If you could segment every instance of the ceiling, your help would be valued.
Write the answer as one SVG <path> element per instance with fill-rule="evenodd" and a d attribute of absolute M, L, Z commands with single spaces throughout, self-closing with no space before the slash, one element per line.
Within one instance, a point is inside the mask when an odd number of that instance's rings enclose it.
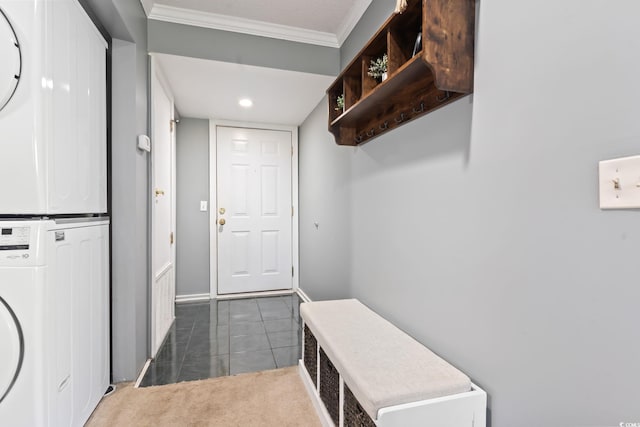
<path fill-rule="evenodd" d="M 320 100 L 335 77 L 161 54 L 153 54 L 174 96 L 176 107 L 182 117 L 211 118 L 246 122 L 291 125 L 300 125 Z M 140 0 L 149 19 L 165 21 L 273 38 L 339 48 L 370 4 L 371 0 L 206 0 Z M 246 97 L 252 99 L 254 105 L 250 108 L 239 107 L 238 100 Z"/>
<path fill-rule="evenodd" d="M 256 123 L 264 123 L 286 125 L 299 125 L 320 101 L 334 77 L 231 63 L 153 53 L 173 93 L 176 106 L 181 116 L 195 118 L 211 118 Z M 243 98 L 251 98 L 254 105 L 250 108 L 241 107 L 238 101 Z"/>
<path fill-rule="evenodd" d="M 239 0 L 140 0 L 149 18 L 154 19 L 270 37 L 316 44 L 338 48 L 345 40 L 371 2 L 371 0 Z"/>

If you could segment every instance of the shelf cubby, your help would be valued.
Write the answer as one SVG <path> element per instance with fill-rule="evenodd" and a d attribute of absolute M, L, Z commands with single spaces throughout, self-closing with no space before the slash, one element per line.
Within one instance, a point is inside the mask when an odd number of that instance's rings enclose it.
<path fill-rule="evenodd" d="M 475 0 L 409 0 L 407 9 L 401 14 L 393 14 L 376 33 L 327 90 L 329 102 L 329 130 L 339 145 L 357 145 L 363 143 L 460 98 L 473 91 L 473 73 Z M 380 81 L 368 75 L 371 60 L 381 57 L 385 52 L 388 56 L 387 80 Z M 336 111 L 336 98 L 341 95 L 345 96 L 345 107 L 343 111 Z M 418 33 L 421 37 L 421 44 L 417 46 Z"/>

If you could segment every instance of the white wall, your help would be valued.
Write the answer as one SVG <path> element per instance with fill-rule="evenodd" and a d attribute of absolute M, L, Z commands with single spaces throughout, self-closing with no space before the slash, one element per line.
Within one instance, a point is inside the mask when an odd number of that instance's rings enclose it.
<path fill-rule="evenodd" d="M 301 171 L 309 167 L 324 172 L 300 189 L 326 195 L 300 209 L 310 217 L 327 215 L 334 222 L 346 212 L 332 209 L 343 194 L 333 191 L 332 175 L 342 176 L 350 196 L 350 278 L 346 292 L 309 279 L 300 284 L 309 294 L 330 298 L 347 295 L 357 297 L 468 374 L 489 393 L 490 420 L 493 427 L 532 426 L 616 426 L 623 422 L 640 422 L 640 331 L 638 317 L 640 262 L 640 211 L 601 211 L 598 206 L 597 161 L 640 152 L 640 3 L 634 0 L 596 1 L 575 0 L 530 2 L 497 0 L 479 2 L 476 48 L 475 93 L 356 149 L 342 147 L 349 159 L 348 166 L 327 157 L 301 157 Z M 340 54 L 345 65 L 391 13 L 393 5 L 375 0 Z M 302 127 L 313 138 L 301 139 L 301 144 L 326 144 L 326 111 L 316 110 Z M 307 256 L 305 252 L 330 253 L 334 245 L 320 242 L 311 249 L 302 242 L 302 272 L 332 268 L 323 258 Z"/>

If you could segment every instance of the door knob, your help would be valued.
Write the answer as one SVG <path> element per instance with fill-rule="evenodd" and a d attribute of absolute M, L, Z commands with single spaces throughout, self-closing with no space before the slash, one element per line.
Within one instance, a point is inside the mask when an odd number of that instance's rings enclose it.
<path fill-rule="evenodd" d="M 155 196 L 158 197 L 159 195 L 163 195 L 166 193 L 163 190 L 157 189 L 155 191 Z"/>
<path fill-rule="evenodd" d="M 225 225 L 226 223 L 225 219 L 223 218 L 222 218 L 218 221 L 219 225 Z"/>

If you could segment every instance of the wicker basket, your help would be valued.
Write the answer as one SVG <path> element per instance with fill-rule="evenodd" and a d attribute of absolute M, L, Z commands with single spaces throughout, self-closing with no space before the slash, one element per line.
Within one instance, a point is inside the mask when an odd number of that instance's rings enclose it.
<path fill-rule="evenodd" d="M 364 410 L 355 397 L 345 383 L 344 388 L 343 418 L 345 427 L 375 427 L 375 424 L 368 414 Z"/>
<path fill-rule="evenodd" d="M 321 347 L 320 352 L 320 381 L 319 394 L 325 406 L 335 425 L 339 425 L 340 403 L 340 378 L 339 373 L 326 354 Z"/>
<path fill-rule="evenodd" d="M 304 364 L 309 375 L 313 383 L 317 390 L 318 385 L 317 382 L 317 341 L 314 336 L 306 325 L 304 327 Z"/>

